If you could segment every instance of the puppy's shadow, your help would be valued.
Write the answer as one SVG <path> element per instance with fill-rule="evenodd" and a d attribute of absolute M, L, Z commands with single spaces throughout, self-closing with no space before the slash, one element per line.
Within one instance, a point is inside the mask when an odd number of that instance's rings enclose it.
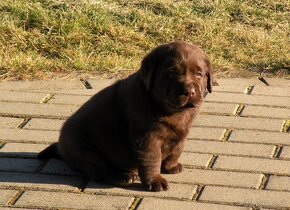
<path fill-rule="evenodd" d="M 37 159 L 38 153 L 28 152 L 0 152 L 0 185 L 9 186 L 33 186 L 37 187 L 40 185 L 51 185 L 52 189 L 54 186 L 61 185 L 70 186 L 78 188 L 82 190 L 88 189 L 105 190 L 110 190 L 114 188 L 118 190 L 128 190 L 137 192 L 144 191 L 140 182 L 135 183 L 129 186 L 130 187 L 119 188 L 105 183 L 100 180 L 90 180 L 78 172 L 70 168 L 64 161 L 56 159 L 52 159 L 47 161 Z"/>

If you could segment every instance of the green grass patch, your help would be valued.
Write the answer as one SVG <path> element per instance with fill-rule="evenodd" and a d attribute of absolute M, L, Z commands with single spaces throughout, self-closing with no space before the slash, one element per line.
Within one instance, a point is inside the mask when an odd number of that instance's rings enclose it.
<path fill-rule="evenodd" d="M 192 1 L 182 0 L 178 1 L 168 0 L 85 0 L 81 1 L 65 0 L 0 0 L 0 80 L 20 80 L 57 78 L 66 75 L 80 75 L 119 74 L 134 71 L 139 68 L 142 57 L 151 49 L 159 44 L 176 40 L 184 40 L 197 44 L 208 53 L 213 63 L 216 75 L 227 76 L 233 76 L 237 75 L 248 76 L 262 72 L 274 75 L 280 74 L 289 75 L 290 71 L 289 34 L 289 0 L 212 0 Z"/>

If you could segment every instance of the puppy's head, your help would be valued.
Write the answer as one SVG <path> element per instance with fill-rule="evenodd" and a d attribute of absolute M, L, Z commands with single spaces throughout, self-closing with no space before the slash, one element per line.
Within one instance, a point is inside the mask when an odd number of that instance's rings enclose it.
<path fill-rule="evenodd" d="M 147 90 L 151 93 L 156 101 L 170 111 L 177 111 L 189 108 L 198 107 L 202 101 L 206 88 L 210 93 L 212 92 L 213 72 L 211 64 L 206 54 L 199 48 L 194 45 L 184 42 L 174 42 L 162 45 L 156 48 L 147 55 L 145 57 L 142 62 L 141 67 L 139 72 L 143 80 Z"/>

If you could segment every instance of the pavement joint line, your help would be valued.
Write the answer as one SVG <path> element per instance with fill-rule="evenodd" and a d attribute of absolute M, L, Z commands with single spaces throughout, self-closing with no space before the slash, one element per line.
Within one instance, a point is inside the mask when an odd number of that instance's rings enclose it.
<path fill-rule="evenodd" d="M 283 124 L 281 132 L 286 133 L 288 133 L 290 130 L 290 120 L 285 120 Z"/>
<path fill-rule="evenodd" d="M 41 99 L 40 103 L 43 104 L 47 103 L 48 101 L 54 97 L 54 94 L 48 93 L 50 94 L 46 94 L 43 99 Z"/>
<path fill-rule="evenodd" d="M 191 169 L 208 170 L 218 171 L 227 172 L 235 172 L 240 173 L 255 174 L 268 173 L 264 171 L 260 171 L 256 170 L 256 171 L 251 170 L 247 170 L 231 169 L 227 169 L 217 168 L 209 169 L 199 166 L 195 166 L 183 164 L 184 168 Z M 290 174 L 280 173 L 270 173 L 273 175 L 277 176 L 281 176 L 290 177 Z"/>
<path fill-rule="evenodd" d="M 271 157 L 275 159 L 279 159 L 283 149 L 283 146 L 279 145 L 275 145 L 273 152 Z"/>
<path fill-rule="evenodd" d="M 216 156 L 220 156 L 235 157 L 252 158 L 258 159 L 275 160 L 279 160 L 290 161 L 290 159 L 281 158 L 277 159 L 273 159 L 269 153 L 269 157 L 265 156 L 246 155 L 227 154 L 225 153 L 215 153 L 194 151 L 194 152 L 186 150 L 183 150 L 187 153 L 200 154 L 204 154 Z"/>
<path fill-rule="evenodd" d="M 128 210 L 137 210 L 143 199 L 143 197 L 135 197 L 132 203 L 129 207 Z"/>
<path fill-rule="evenodd" d="M 232 127 L 228 126 L 227 129 L 238 130 L 254 131 L 261 131 L 268 132 L 277 133 L 281 133 L 280 131 L 276 131 L 270 130 L 260 129 L 246 128 L 236 127 Z M 191 125 L 192 129 L 193 127 L 206 128 L 225 128 L 225 127 L 225 126 L 216 126 L 206 125 L 208 126 L 202 125 Z"/>
<path fill-rule="evenodd" d="M 269 116 L 263 116 L 255 115 L 247 116 L 235 115 L 234 113 L 236 109 L 237 111 L 237 107 L 236 107 L 233 113 L 225 113 L 209 112 L 201 112 L 198 114 L 202 115 L 219 116 L 224 117 L 222 116 L 231 117 L 239 117 L 244 118 L 261 119 L 271 119 L 275 120 L 280 119 L 286 119 L 282 117 L 271 116 L 273 117 Z M 241 108 L 243 109 L 239 112 L 242 112 L 245 107 L 245 106 L 244 104 Z M 288 108 L 282 108 L 285 109 L 290 109 Z"/>
<path fill-rule="evenodd" d="M 256 210 L 256 209 L 260 210 L 260 206 L 259 208 L 253 206 L 255 205 L 243 203 L 232 202 L 228 202 L 220 201 L 221 202 L 207 200 L 205 201 L 198 201 L 198 203 L 211 204 L 221 205 L 225 205 L 231 207 L 231 206 L 240 207 L 247 207 Z M 269 209 L 267 208 L 271 209 L 276 210 L 274 209 L 279 210 L 289 210 L 287 209 L 282 209 L 278 207 L 278 208 L 276 207 L 264 206 L 262 207 Z"/>
<path fill-rule="evenodd" d="M 264 209 L 265 207 L 265 209 L 282 210 L 289 210 L 289 208 L 281 207 L 283 208 L 276 206 L 262 205 L 262 204 L 258 207 L 252 204 L 250 204 L 239 202 L 233 202 L 223 201 L 219 201 L 203 200 L 204 201 L 199 201 L 197 202 L 204 203 L 212 204 L 223 205 L 229 206 L 244 207 L 253 208 L 253 207 L 257 209 L 258 208 L 260 210 L 260 209 Z"/>
<path fill-rule="evenodd" d="M 271 174 L 262 174 L 261 180 L 259 186 L 256 188 L 259 190 L 265 190 L 269 181 L 270 175 Z"/>
<path fill-rule="evenodd" d="M 20 190 L 17 192 L 16 193 L 8 202 L 7 205 L 10 207 L 14 205 L 22 195 L 24 192 L 23 190 Z"/>
<path fill-rule="evenodd" d="M 42 119 L 56 119 L 65 120 L 69 117 L 56 116 L 48 115 L 34 115 L 20 114 L 16 114 L 4 113 L 0 113 L 0 117 L 4 117 L 19 118 L 29 118 L 27 117 Z"/>
<path fill-rule="evenodd" d="M 33 118 L 29 117 L 25 117 L 21 123 L 16 127 L 20 129 L 21 129 Z"/>
<path fill-rule="evenodd" d="M 54 142 L 44 142 L 29 140 L 7 140 L 4 139 L 0 140 L 6 143 L 20 143 L 35 144 L 42 144 L 49 145 L 53 143 Z"/>
<path fill-rule="evenodd" d="M 243 92 L 244 94 L 251 95 L 252 91 L 253 91 L 254 87 L 253 85 L 248 85 L 250 86 L 247 86 L 245 90 Z"/>
<path fill-rule="evenodd" d="M 224 142 L 228 141 L 233 131 L 232 129 L 225 129 L 221 139 L 222 142 Z"/>
<path fill-rule="evenodd" d="M 212 169 L 218 157 L 218 155 L 212 155 L 212 157 L 209 161 L 206 167 L 206 168 L 211 169 Z"/>
<path fill-rule="evenodd" d="M 227 141 L 227 142 L 235 144 L 244 144 L 261 145 L 269 145 L 273 146 L 277 145 L 277 144 L 266 142 L 257 142 L 253 141 L 249 142 L 243 141 Z M 214 142 L 219 142 L 223 140 L 221 138 L 220 140 L 214 139 L 209 139 L 203 138 L 199 139 L 191 138 L 186 139 L 189 141 L 203 141 L 207 142 L 205 141 Z M 290 146 L 290 140 L 288 144 L 282 143 L 278 145 L 282 146 Z"/>
<path fill-rule="evenodd" d="M 235 109 L 233 113 L 234 116 L 241 116 L 241 114 L 243 111 L 245 107 L 246 106 L 242 104 L 238 104 Z"/>
<path fill-rule="evenodd" d="M 258 76 L 258 80 L 265 84 L 266 86 L 270 86 L 270 85 L 266 80 L 264 77 L 260 76 L 259 78 Z"/>
<path fill-rule="evenodd" d="M 198 186 L 192 198 L 191 199 L 191 200 L 198 201 L 205 187 L 205 185 L 198 185 Z"/>
<path fill-rule="evenodd" d="M 260 107 L 275 108 L 290 108 L 290 105 L 288 106 L 272 105 L 264 104 L 255 104 L 247 103 L 243 102 L 244 105 L 256 106 Z M 237 102 L 232 102 L 220 101 L 216 101 L 212 100 L 214 101 L 206 101 L 204 102 L 210 103 L 225 104 L 237 104 Z M 273 97 L 272 95 L 271 97 Z M 253 96 L 254 98 L 254 95 Z"/>
<path fill-rule="evenodd" d="M 89 82 L 88 81 L 84 79 L 80 79 L 81 82 L 86 89 L 93 89 L 93 88 Z"/>

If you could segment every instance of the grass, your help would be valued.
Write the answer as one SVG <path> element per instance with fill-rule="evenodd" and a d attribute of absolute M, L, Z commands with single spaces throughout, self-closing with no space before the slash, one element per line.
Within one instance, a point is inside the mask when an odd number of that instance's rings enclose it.
<path fill-rule="evenodd" d="M 90 0 L 77 1 L 71 0 L 0 0 L 0 80 L 25 80 L 58 78 L 66 76 L 99 75 L 121 75 L 129 73 L 138 69 L 142 58 L 148 51 L 159 44 L 176 40 L 184 40 L 197 44 L 208 53 L 213 64 L 217 76 L 251 76 L 261 72 L 272 75 L 289 75 L 290 71 L 289 20 L 289 0 L 205 0 L 197 1 L 181 0 L 177 1 L 169 0 Z"/>

